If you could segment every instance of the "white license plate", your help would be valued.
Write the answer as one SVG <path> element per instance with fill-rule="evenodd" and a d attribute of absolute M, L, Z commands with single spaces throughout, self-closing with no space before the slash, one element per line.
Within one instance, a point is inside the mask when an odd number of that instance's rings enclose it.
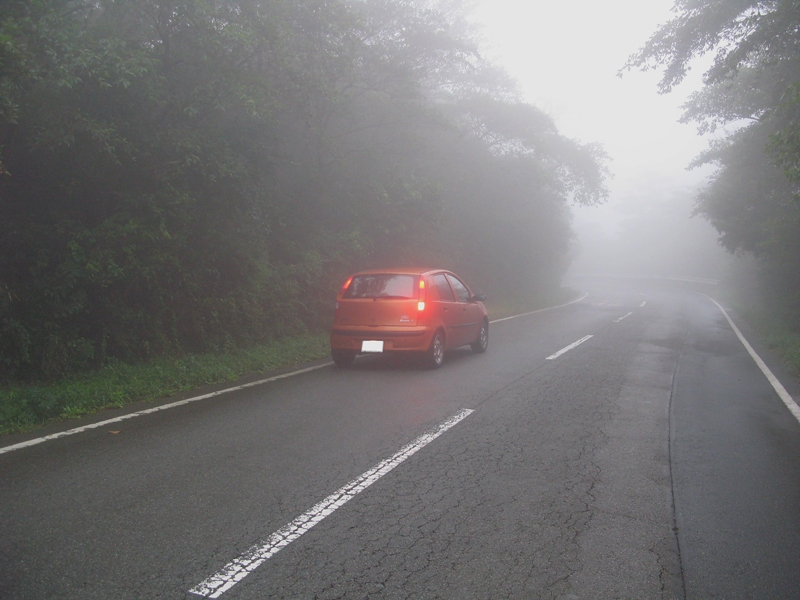
<path fill-rule="evenodd" d="M 361 351 L 365 353 L 382 353 L 384 350 L 384 342 L 382 341 L 364 340 L 362 343 Z"/>

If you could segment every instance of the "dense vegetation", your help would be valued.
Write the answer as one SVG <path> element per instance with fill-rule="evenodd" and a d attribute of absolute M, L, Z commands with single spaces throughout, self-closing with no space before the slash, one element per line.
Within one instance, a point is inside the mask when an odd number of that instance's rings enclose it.
<path fill-rule="evenodd" d="M 201 386 L 231 382 L 245 375 L 251 376 L 329 356 L 329 342 L 327 334 L 304 334 L 253 346 L 221 352 L 191 354 L 181 357 L 158 357 L 136 365 L 110 360 L 103 366 L 93 371 L 41 384 L 12 385 L 0 387 L 0 434 L 30 430 L 50 421 L 76 418 L 104 409 L 121 407 L 136 401 L 149 401 L 163 398 L 185 391 L 192 391 L 196 397 Z"/>
<path fill-rule="evenodd" d="M 364 267 L 408 263 L 445 265 L 463 273 L 480 291 L 507 298 L 553 288 L 565 267 L 570 232 L 567 202 L 598 203 L 605 196 L 602 150 L 563 138 L 545 113 L 523 103 L 507 75 L 481 58 L 460 1 L 389 0 L 6 0 L 0 3 L 0 381 L 15 382 L 56 378 L 107 364 L 247 346 L 294 333 L 321 329 L 331 316 L 331 298 L 347 272 Z"/>
<path fill-rule="evenodd" d="M 760 260 L 762 287 L 775 313 L 800 332 L 800 171 L 800 4 L 792 0 L 678 0 L 675 5 L 676 17 L 661 27 L 638 53 L 630 58 L 628 67 L 664 69 L 660 90 L 666 93 L 682 80 L 696 57 L 713 52 L 713 63 L 704 75 L 704 88 L 691 96 L 685 107 L 684 122 L 697 122 L 701 134 L 723 127 L 726 134 L 694 161 L 698 165 L 708 163 L 718 166 L 715 175 L 697 199 L 696 211 L 707 218 L 721 234 L 721 243 L 732 252 L 750 252 Z"/>
<path fill-rule="evenodd" d="M 229 384 L 245 376 L 256 380 L 274 376 L 275 371 L 288 368 L 295 373 L 297 365 L 331 357 L 327 332 L 302 334 L 245 347 L 176 356 L 163 356 L 134 364 L 108 359 L 105 365 L 90 372 L 78 373 L 47 382 L 0 386 L 0 434 L 26 431 L 51 421 L 76 418 L 105 409 L 122 407 L 132 402 L 157 400 L 190 390 L 196 396 L 200 387 L 215 384 Z M 561 288 L 553 295 L 517 299 L 518 304 L 492 305 L 492 317 L 500 318 L 563 302 L 575 297 L 573 291 Z"/>

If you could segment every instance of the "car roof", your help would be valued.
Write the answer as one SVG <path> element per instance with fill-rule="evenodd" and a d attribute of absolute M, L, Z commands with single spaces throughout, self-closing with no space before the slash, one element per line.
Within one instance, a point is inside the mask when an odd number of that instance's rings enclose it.
<path fill-rule="evenodd" d="M 388 274 L 411 275 L 425 275 L 433 273 L 442 272 L 452 273 L 451 271 L 444 269 L 418 268 L 411 268 L 406 267 L 402 268 L 391 268 L 371 269 L 357 272 L 353 276 L 376 274 Z"/>

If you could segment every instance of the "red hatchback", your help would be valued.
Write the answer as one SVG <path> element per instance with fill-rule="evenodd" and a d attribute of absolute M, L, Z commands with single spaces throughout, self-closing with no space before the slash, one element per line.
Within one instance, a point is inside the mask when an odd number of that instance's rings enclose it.
<path fill-rule="evenodd" d="M 478 353 L 485 352 L 488 346 L 488 313 L 483 303 L 485 294 L 474 295 L 462 280 L 451 272 L 442 270 L 395 269 L 363 271 L 354 275 L 347 280 L 337 297 L 335 317 L 330 339 L 332 357 L 337 365 L 343 367 L 350 366 L 358 353 L 414 352 L 424 354 L 430 367 L 436 368 L 442 364 L 446 350 L 468 344 Z"/>

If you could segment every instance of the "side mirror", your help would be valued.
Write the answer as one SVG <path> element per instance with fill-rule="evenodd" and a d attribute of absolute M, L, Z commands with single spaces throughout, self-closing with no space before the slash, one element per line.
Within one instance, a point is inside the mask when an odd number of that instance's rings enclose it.
<path fill-rule="evenodd" d="M 471 297 L 471 301 L 473 302 L 477 302 L 478 301 L 482 302 L 486 301 L 486 295 L 484 294 L 476 294 Z"/>

